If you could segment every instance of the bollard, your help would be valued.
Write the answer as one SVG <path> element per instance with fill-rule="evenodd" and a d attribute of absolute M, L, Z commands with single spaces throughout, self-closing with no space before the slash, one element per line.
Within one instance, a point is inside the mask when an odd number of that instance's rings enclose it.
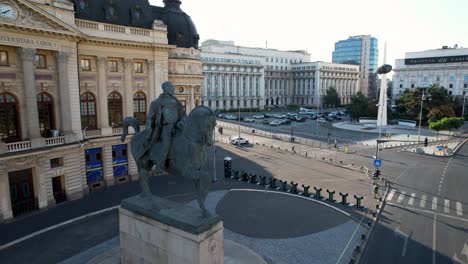
<path fill-rule="evenodd" d="M 306 158 L 308 155 L 307 151 L 305 154 Z"/>
<path fill-rule="evenodd" d="M 316 191 L 315 198 L 317 199 L 321 199 L 321 194 L 322 188 L 316 188 L 314 185 L 314 190 Z"/>
<path fill-rule="evenodd" d="M 287 181 L 284 181 L 280 180 L 281 186 L 281 191 L 286 192 L 288 191 L 287 185 Z"/>
<path fill-rule="evenodd" d="M 306 186 L 302 184 L 303 190 L 304 190 L 302 194 L 303 196 L 308 197 L 310 196 L 309 191 L 310 186 Z"/>
<path fill-rule="evenodd" d="M 224 160 L 224 177 L 227 178 L 231 178 L 232 176 L 232 170 L 231 166 L 232 158 L 228 157 L 225 157 Z"/>
<path fill-rule="evenodd" d="M 297 190 L 298 183 L 296 183 L 293 181 L 291 181 L 290 184 L 291 184 L 291 188 L 290 193 L 295 194 L 299 193 L 298 192 L 298 188 Z"/>
<path fill-rule="evenodd" d="M 251 175 L 250 178 L 250 183 L 255 184 L 257 184 L 257 179 L 256 181 L 257 175 L 255 174 L 249 174 Z"/>
<path fill-rule="evenodd" d="M 365 234 L 361 234 L 361 240 L 365 240 L 366 239 L 366 235 Z"/>
<path fill-rule="evenodd" d="M 242 177 L 242 181 L 247 182 L 249 181 L 249 176 L 247 172 L 243 171 L 242 174 L 241 179 Z"/>
<path fill-rule="evenodd" d="M 339 194 L 340 194 L 342 198 L 342 202 L 340 202 L 344 205 L 347 205 L 347 203 L 346 199 L 348 195 L 348 193 L 344 194 L 340 192 Z"/>
<path fill-rule="evenodd" d="M 277 179 L 276 179 L 272 177 L 269 179 L 269 188 L 271 189 L 275 189 L 277 188 L 276 183 Z"/>
<path fill-rule="evenodd" d="M 239 172 L 238 170 L 234 170 L 234 174 L 233 179 L 238 180 L 240 179 Z"/>
<path fill-rule="evenodd" d="M 335 201 L 333 197 L 335 193 L 335 191 L 332 191 L 332 192 L 327 189 L 328 190 L 326 190 L 329 195 L 328 200 L 331 202 L 335 202 Z"/>
<path fill-rule="evenodd" d="M 259 181 L 258 185 L 263 186 L 267 185 L 266 184 L 266 176 L 259 176 L 260 180 L 260 183 Z"/>
<path fill-rule="evenodd" d="M 356 207 L 359 208 L 357 209 L 362 208 L 361 203 L 362 199 L 363 201 L 363 196 L 359 197 L 355 195 L 354 196 L 355 200 L 356 198 Z"/>

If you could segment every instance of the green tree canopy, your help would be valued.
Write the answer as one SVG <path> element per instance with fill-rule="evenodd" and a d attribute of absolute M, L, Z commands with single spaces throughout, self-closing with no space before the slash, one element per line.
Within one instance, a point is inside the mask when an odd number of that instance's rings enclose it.
<path fill-rule="evenodd" d="M 347 105 L 347 109 L 352 119 L 357 119 L 360 117 L 366 117 L 368 116 L 369 100 L 360 92 L 356 93 L 358 94 L 352 96 L 351 99 L 351 104 Z"/>
<path fill-rule="evenodd" d="M 429 122 L 433 122 L 441 119 L 445 117 L 455 117 L 455 113 L 453 107 L 450 105 L 443 105 L 430 109 L 430 110 L 427 117 L 429 120 Z"/>
<path fill-rule="evenodd" d="M 433 122 L 432 122 L 429 124 L 429 128 L 436 131 L 446 130 L 457 129 L 464 125 L 464 120 L 463 118 L 451 117 L 449 118 L 443 118 L 437 121 Z"/>
<path fill-rule="evenodd" d="M 327 105 L 339 106 L 341 103 L 340 98 L 335 88 L 334 87 L 330 87 L 326 92 L 326 94 L 324 97 L 324 104 Z"/>

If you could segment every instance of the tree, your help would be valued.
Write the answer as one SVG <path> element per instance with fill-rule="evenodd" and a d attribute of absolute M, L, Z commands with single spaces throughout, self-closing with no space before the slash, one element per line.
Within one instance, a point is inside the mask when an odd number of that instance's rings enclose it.
<path fill-rule="evenodd" d="M 464 125 L 464 119 L 462 118 L 453 117 L 447 118 L 446 117 L 437 121 L 431 122 L 429 124 L 429 128 L 438 132 L 442 130 L 446 130 L 457 129 Z"/>
<path fill-rule="evenodd" d="M 339 96 L 335 88 L 334 87 L 330 87 L 326 92 L 326 94 L 324 97 L 324 104 L 327 105 L 339 106 L 341 103 L 340 97 Z"/>
<path fill-rule="evenodd" d="M 366 96 L 360 92 L 356 93 L 358 94 L 352 96 L 351 98 L 351 102 L 347 107 L 347 109 L 352 119 L 357 119 L 360 117 L 368 116 L 369 101 L 368 100 Z"/>
<path fill-rule="evenodd" d="M 443 106 L 436 107 L 431 109 L 429 112 L 427 117 L 430 123 L 441 119 L 445 117 L 455 117 L 455 113 L 453 107 L 450 105 L 441 105 Z"/>
<path fill-rule="evenodd" d="M 427 121 L 427 115 L 431 109 L 439 107 L 445 105 L 452 106 L 452 103 L 446 89 L 437 85 L 433 85 L 427 88 L 417 88 L 411 91 L 407 89 L 400 97 L 396 103 L 397 107 L 397 111 L 403 119 L 415 120 L 419 119 L 420 110 L 421 104 L 421 100 L 423 92 L 426 94 L 426 99 L 423 103 L 423 111 L 422 117 L 423 121 Z"/>

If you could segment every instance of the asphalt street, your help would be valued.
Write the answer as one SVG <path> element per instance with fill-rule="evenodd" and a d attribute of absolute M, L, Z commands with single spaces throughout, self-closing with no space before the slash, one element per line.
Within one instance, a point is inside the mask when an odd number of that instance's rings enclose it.
<path fill-rule="evenodd" d="M 467 169 L 468 155 L 468 145 L 464 145 L 453 158 L 439 158 L 406 153 L 387 153 L 387 158 L 398 155 L 402 158 L 407 157 L 409 161 L 406 168 L 398 175 L 390 177 L 391 187 L 388 193 L 381 217 L 370 239 L 370 243 L 364 254 L 362 263 L 468 263 L 468 191 L 468 173 Z M 381 170 L 385 171 L 385 164 Z"/>

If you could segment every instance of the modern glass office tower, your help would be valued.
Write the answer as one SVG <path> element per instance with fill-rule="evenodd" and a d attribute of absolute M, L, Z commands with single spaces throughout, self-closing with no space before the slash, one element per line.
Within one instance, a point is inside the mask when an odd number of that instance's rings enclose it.
<path fill-rule="evenodd" d="M 377 38 L 366 35 L 359 36 L 352 36 L 345 40 L 341 40 L 335 43 L 335 49 L 332 55 L 332 62 L 335 63 L 349 64 L 360 65 L 361 92 L 362 92 L 370 98 L 376 98 L 377 88 L 377 77 L 376 73 L 378 66 L 378 42 Z"/>

